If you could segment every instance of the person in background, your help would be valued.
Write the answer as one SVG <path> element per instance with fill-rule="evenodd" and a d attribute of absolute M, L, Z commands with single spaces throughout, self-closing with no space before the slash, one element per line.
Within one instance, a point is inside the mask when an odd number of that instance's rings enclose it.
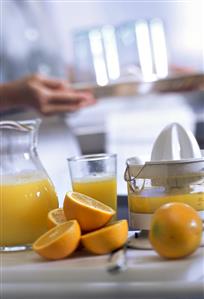
<path fill-rule="evenodd" d="M 80 92 L 76 91 L 70 87 L 68 83 L 64 80 L 55 79 L 51 78 L 38 74 L 27 76 L 18 80 L 7 82 L 3 84 L 0 84 L 0 111 L 5 112 L 11 109 L 26 109 L 33 108 L 37 111 L 44 115 L 51 115 L 59 113 L 73 112 L 83 107 L 93 104 L 95 101 L 91 93 L 87 92 Z"/>
<path fill-rule="evenodd" d="M 64 35 L 57 31 L 63 28 L 57 26 L 59 15 L 62 11 L 59 4 L 53 3 L 49 1 L 38 1 L 12 0 L 2 2 L 1 27 L 0 36 L 1 40 L 0 51 L 0 71 L 1 75 L 0 80 L 0 112 L 10 109 L 25 110 L 33 108 L 42 115 L 50 115 L 75 111 L 81 108 L 94 103 L 93 96 L 87 92 L 78 92 L 70 87 L 67 80 L 68 75 L 67 73 L 68 53 L 63 49 L 66 43 L 63 39 Z M 68 17 L 65 11 L 60 20 Z"/>
<path fill-rule="evenodd" d="M 80 148 L 76 138 L 65 121 L 67 114 L 77 112 L 78 110 L 95 103 L 95 99 L 91 93 L 87 91 L 78 91 L 73 89 L 69 84 L 67 78 L 67 60 L 68 54 L 63 47 L 64 41 L 62 37 L 62 33 L 59 29 L 58 25 L 62 20 L 66 21 L 67 17 L 67 12 L 60 10 L 61 15 L 59 20 L 59 13 L 60 3 L 52 2 L 44 0 L 39 1 L 11 0 L 2 2 L 1 6 L 0 55 L 0 116 L 1 120 L 24 120 L 38 118 L 42 118 L 42 123 L 40 129 L 38 151 L 41 161 L 51 178 L 56 188 L 61 206 L 66 191 L 70 189 L 68 170 L 66 159 L 70 156 L 80 154 Z"/>

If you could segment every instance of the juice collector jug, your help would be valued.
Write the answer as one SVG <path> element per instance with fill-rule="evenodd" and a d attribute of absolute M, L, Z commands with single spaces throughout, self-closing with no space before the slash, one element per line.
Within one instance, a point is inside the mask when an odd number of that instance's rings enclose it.
<path fill-rule="evenodd" d="M 20 122 L 10 121 L 6 121 L 0 122 L 0 153 L 1 157 L 0 170 L 0 220 L 0 251 L 8 251 L 25 250 L 31 247 L 32 243 L 42 234 L 47 230 L 47 214 L 50 210 L 58 207 L 58 199 L 53 185 L 42 165 L 40 161 L 36 150 L 38 130 L 40 124 L 40 120 L 33 120 Z"/>

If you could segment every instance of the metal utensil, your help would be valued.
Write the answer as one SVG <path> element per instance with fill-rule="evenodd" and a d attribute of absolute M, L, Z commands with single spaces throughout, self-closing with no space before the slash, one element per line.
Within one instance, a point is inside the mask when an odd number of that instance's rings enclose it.
<path fill-rule="evenodd" d="M 126 253 L 127 247 L 125 244 L 125 246 L 111 253 L 108 263 L 107 270 L 109 273 L 114 274 L 120 273 L 121 271 L 125 271 L 127 268 L 127 262 Z"/>
<path fill-rule="evenodd" d="M 129 237 L 125 245 L 121 248 L 117 250 L 112 252 L 109 258 L 108 262 L 107 271 L 112 274 L 116 274 L 121 272 L 127 270 L 128 266 L 127 265 L 127 248 L 137 250 L 141 248 L 142 249 L 150 250 L 152 247 L 147 238 L 147 231 L 143 232 L 137 231 L 135 231 L 133 235 Z"/>

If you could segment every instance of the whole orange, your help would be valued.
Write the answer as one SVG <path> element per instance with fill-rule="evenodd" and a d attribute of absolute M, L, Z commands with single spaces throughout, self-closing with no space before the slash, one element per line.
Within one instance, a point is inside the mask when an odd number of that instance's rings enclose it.
<path fill-rule="evenodd" d="M 155 250 L 160 256 L 171 259 L 184 257 L 194 252 L 199 246 L 201 242 L 202 234 L 202 222 L 200 217 L 195 209 L 188 205 L 183 203 L 174 202 L 162 205 L 159 209 L 158 208 L 152 218 L 152 220 L 149 234 L 149 238 L 150 242 Z"/>

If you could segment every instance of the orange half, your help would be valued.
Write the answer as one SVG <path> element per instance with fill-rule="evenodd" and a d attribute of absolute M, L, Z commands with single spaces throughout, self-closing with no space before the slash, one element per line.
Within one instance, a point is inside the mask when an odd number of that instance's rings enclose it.
<path fill-rule="evenodd" d="M 115 214 L 114 210 L 108 206 L 86 195 L 76 192 L 71 191 L 66 193 L 63 207 L 65 215 L 68 220 L 76 219 L 79 223 L 82 230 L 86 232 L 95 230 L 102 227 L 108 223 Z"/>
<path fill-rule="evenodd" d="M 56 226 L 44 234 L 34 242 L 33 246 L 33 250 L 41 256 L 47 259 L 55 260 L 64 258 L 72 254 L 78 246 L 79 242 L 80 242 L 81 232 L 80 227 L 77 221 L 76 220 L 72 220 Z"/>
<path fill-rule="evenodd" d="M 111 252 L 121 247 L 126 243 L 128 236 L 128 225 L 127 220 L 119 220 L 100 229 L 84 235 L 81 238 L 82 245 L 90 252 L 96 254 L 106 254 Z"/>
<path fill-rule="evenodd" d="M 55 227 L 55 226 L 63 223 L 67 221 L 66 216 L 65 218 L 64 210 L 61 208 L 56 208 L 58 209 L 54 209 L 50 211 L 49 212 L 47 218 L 47 225 L 48 229 Z"/>

